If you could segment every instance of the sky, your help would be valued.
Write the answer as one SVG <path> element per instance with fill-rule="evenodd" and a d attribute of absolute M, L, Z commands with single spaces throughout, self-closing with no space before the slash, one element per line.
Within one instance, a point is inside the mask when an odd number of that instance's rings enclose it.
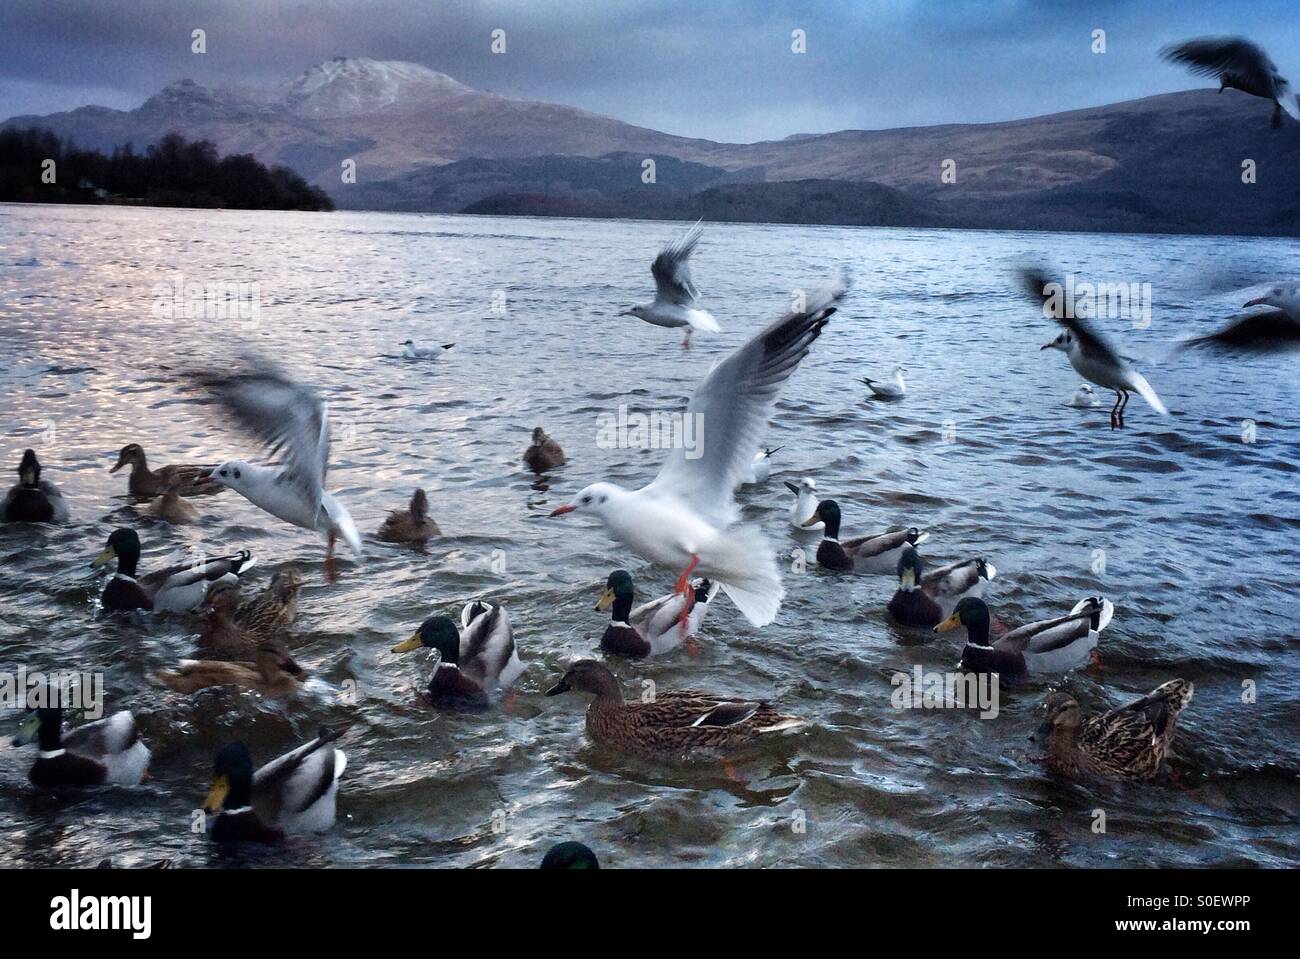
<path fill-rule="evenodd" d="M 1206 34 L 1238 34 L 1254 39 L 1300 85 L 1300 13 L 1296 0 L 1130 0 L 1126 2 L 1045 0 L 396 0 L 4 0 L 0 5 L 0 117 L 54 112 L 91 104 L 131 110 L 166 84 L 187 77 L 209 85 L 273 86 L 328 58 L 350 56 L 413 61 L 443 72 L 469 85 L 512 96 L 564 103 L 670 133 L 739 143 L 828 131 L 1015 119 L 1213 84 L 1158 60 L 1166 43 Z M 191 53 L 191 31 L 206 30 L 207 53 Z M 805 31 L 806 53 L 792 53 L 792 30 Z M 505 30 L 505 53 L 491 52 L 492 31 Z M 1105 30 L 1106 53 L 1092 52 L 1092 32 Z"/>

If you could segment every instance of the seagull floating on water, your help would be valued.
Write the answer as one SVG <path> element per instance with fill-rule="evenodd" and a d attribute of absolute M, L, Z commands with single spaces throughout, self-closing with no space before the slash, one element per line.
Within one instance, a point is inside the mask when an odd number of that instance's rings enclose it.
<path fill-rule="evenodd" d="M 805 525 L 805 521 L 816 513 L 819 503 L 816 493 L 816 482 L 811 476 L 799 479 L 798 484 L 787 481 L 784 485 L 796 496 L 789 513 L 789 525 L 800 531 L 821 531 L 824 527 L 824 522 L 819 519 L 812 525 Z"/>
<path fill-rule="evenodd" d="M 689 347 L 691 332 L 696 329 L 711 333 L 719 332 L 721 328 L 711 314 L 698 307 L 699 294 L 691 278 L 688 261 L 702 235 L 702 226 L 697 222 L 684 236 L 665 247 L 654 260 L 651 267 L 656 286 L 656 297 L 651 303 L 633 306 L 619 314 L 636 316 L 653 325 L 670 328 L 687 327 L 683 347 Z"/>
<path fill-rule="evenodd" d="M 324 488 L 330 452 L 330 431 L 326 404 L 311 388 L 295 382 L 263 359 L 248 357 L 245 369 L 235 372 L 199 372 L 193 375 L 197 385 L 208 390 L 236 422 L 259 438 L 274 452 L 284 450 L 284 463 L 271 467 L 251 464 L 243 460 L 229 460 L 212 469 L 211 478 L 235 491 L 258 507 L 291 524 L 325 534 L 328 541 L 327 561 L 332 561 L 335 539 L 344 538 L 356 559 L 363 557 L 361 539 L 347 508 Z"/>
<path fill-rule="evenodd" d="M 1248 314 L 1239 318 L 1213 333 L 1187 340 L 1179 344 L 1180 349 L 1204 346 L 1222 353 L 1267 354 L 1300 348 L 1300 286 L 1292 284 L 1272 287 L 1263 294 L 1246 302 L 1243 307 L 1268 306 L 1274 309 Z"/>
<path fill-rule="evenodd" d="M 742 479 L 742 485 L 752 485 L 765 483 L 770 478 L 770 457 L 784 447 L 763 448 L 755 455 Z"/>
<path fill-rule="evenodd" d="M 419 346 L 409 339 L 403 342 L 403 357 L 410 359 L 433 359 L 441 356 L 443 352 L 452 348 L 456 343 L 448 343 L 433 347 L 425 347 Z"/>
<path fill-rule="evenodd" d="M 906 392 L 906 386 L 903 376 L 904 368 L 898 365 L 893 372 L 891 380 L 885 381 L 877 381 L 863 376 L 863 381 L 869 388 L 877 399 L 898 399 L 904 396 Z"/>
<path fill-rule="evenodd" d="M 1258 45 L 1239 37 L 1203 37 L 1166 47 L 1161 55 L 1167 61 L 1186 65 L 1194 74 L 1215 77 L 1220 81 L 1220 92 L 1229 87 L 1274 102 L 1271 127 L 1279 128 L 1283 109 L 1300 120 L 1295 99 L 1288 92 L 1289 84 L 1272 61 Z"/>
<path fill-rule="evenodd" d="M 1021 272 L 1025 288 L 1043 307 L 1044 314 L 1050 316 L 1067 329 L 1040 349 L 1058 349 L 1066 354 L 1075 370 L 1086 380 L 1116 393 L 1116 402 L 1110 414 L 1111 429 L 1124 428 L 1124 410 L 1128 403 L 1130 391 L 1137 391 L 1149 405 L 1162 415 L 1168 415 L 1168 410 L 1144 377 L 1116 352 L 1102 336 L 1091 329 L 1083 319 L 1064 315 L 1059 303 L 1054 306 L 1048 288 L 1053 282 L 1039 271 L 1026 269 Z"/>
<path fill-rule="evenodd" d="M 718 583 L 750 622 L 760 627 L 773 621 L 785 594 L 771 548 L 757 527 L 740 524 L 734 493 L 749 464 L 781 388 L 811 348 L 848 288 L 843 280 L 832 289 L 807 298 L 804 309 L 779 318 L 712 368 L 690 399 L 685 415 L 699 417 L 709 434 L 702 456 L 690 459 L 685 448 L 674 449 L 652 483 L 631 491 L 604 481 L 583 488 L 571 502 L 552 511 L 552 517 L 576 511 L 594 514 L 616 540 L 648 560 L 682 570 L 673 592 L 686 594 L 693 572 Z M 683 627 L 693 602 L 689 595 L 680 620 Z"/>
<path fill-rule="evenodd" d="M 1070 406 L 1078 408 L 1091 408 L 1098 405 L 1099 401 L 1093 388 L 1090 384 L 1084 383 L 1079 388 L 1073 395 L 1070 402 Z"/>

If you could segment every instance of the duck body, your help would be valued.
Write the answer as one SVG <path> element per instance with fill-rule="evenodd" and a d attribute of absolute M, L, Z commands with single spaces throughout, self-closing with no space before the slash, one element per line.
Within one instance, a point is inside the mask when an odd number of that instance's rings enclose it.
<path fill-rule="evenodd" d="M 193 660 L 181 660 L 175 671 L 159 670 L 154 674 L 157 680 L 175 691 L 190 694 L 203 689 L 220 686 L 233 686 L 255 690 L 268 697 L 279 698 L 293 694 L 299 689 L 305 674 L 281 643 L 264 643 L 257 649 L 255 661 Z"/>
<path fill-rule="evenodd" d="M 524 453 L 523 459 L 524 463 L 530 470 L 539 473 L 560 467 L 565 464 L 566 460 L 565 454 L 559 444 L 545 433 L 541 427 L 536 427 L 533 432 L 531 444 Z"/>
<path fill-rule="evenodd" d="M 407 510 L 392 510 L 388 515 L 378 531 L 378 538 L 387 542 L 422 545 L 430 538 L 440 536 L 440 529 L 434 520 L 428 516 L 427 495 L 423 489 L 416 489 Z"/>
<path fill-rule="evenodd" d="M 797 483 L 785 482 L 786 487 L 796 496 L 789 513 L 789 524 L 797 530 L 818 531 L 824 530 L 824 522 L 819 519 L 809 521 L 815 514 L 819 505 L 817 496 L 815 480 L 810 477 L 804 477 Z"/>
<path fill-rule="evenodd" d="M 957 604 L 964 596 L 981 597 L 987 585 L 996 575 L 996 568 L 984 558 L 971 559 L 950 564 L 925 573 L 920 557 L 912 546 L 904 546 L 898 565 L 899 587 L 887 605 L 887 610 L 896 621 L 905 626 L 919 628 L 933 628 L 953 612 Z"/>
<path fill-rule="evenodd" d="M 239 609 L 237 615 L 237 624 L 254 640 L 260 642 L 271 641 L 281 636 L 296 620 L 298 609 L 297 600 L 302 580 L 295 570 L 287 567 L 275 571 L 268 587 Z"/>
<path fill-rule="evenodd" d="M 695 691 L 658 692 L 653 702 L 625 702 L 618 681 L 606 667 L 592 659 L 575 662 L 560 681 L 547 692 L 548 697 L 575 689 L 596 695 L 587 710 L 585 724 L 588 735 L 595 743 L 646 754 L 683 754 L 698 750 L 727 750 L 754 743 L 761 738 L 805 726 L 804 720 L 780 713 L 765 702 L 726 697 Z"/>
<path fill-rule="evenodd" d="M 1103 597 L 1089 597 L 1077 603 L 1068 615 L 1027 624 L 1010 631 L 994 641 L 990 640 L 988 607 L 977 597 L 965 597 L 959 601 L 952 614 L 934 628 L 936 632 L 944 632 L 961 624 L 967 628 L 968 636 L 960 661 L 961 668 L 975 672 L 994 672 L 1007 676 L 1060 674 L 1084 665 L 1099 642 L 1100 635 L 1113 617 L 1114 605 Z"/>
<path fill-rule="evenodd" d="M 686 602 L 686 594 L 672 593 L 633 608 L 634 588 L 630 575 L 622 570 L 615 570 L 609 577 L 606 590 L 596 608 L 600 610 L 611 607 L 611 620 L 601 638 L 600 647 L 608 652 L 634 658 L 664 654 L 676 648 L 688 637 L 696 634 L 702 625 L 710 603 L 720 589 L 719 584 L 704 580 L 691 584 L 693 603 L 687 617 L 684 630 L 680 624 L 681 613 Z"/>
<path fill-rule="evenodd" d="M 33 450 L 26 449 L 18 467 L 19 482 L 9 489 L 0 507 L 0 518 L 9 523 L 62 523 L 68 520 L 68 508 L 60 492 L 54 484 L 41 478 L 41 465 Z"/>
<path fill-rule="evenodd" d="M 841 513 L 837 503 L 829 499 L 820 502 L 811 517 L 824 525 L 825 535 L 818 547 L 816 558 L 819 566 L 833 571 L 883 573 L 895 572 L 904 548 L 916 546 L 928 539 L 929 534 L 915 527 L 891 530 L 884 533 L 840 540 Z"/>
<path fill-rule="evenodd" d="M 432 705 L 446 709 L 485 709 L 491 704 L 493 691 L 510 689 L 525 669 L 518 656 L 508 615 L 502 606 L 475 601 L 462 608 L 460 631 L 447 616 L 430 616 L 410 638 L 392 648 L 394 652 L 407 652 L 424 647 L 438 650 L 440 656 L 423 694 Z"/>
<path fill-rule="evenodd" d="M 105 609 L 117 612 L 140 610 L 160 612 L 187 612 L 200 607 L 212 585 L 218 582 L 237 583 L 240 577 L 256 564 L 249 550 L 188 564 L 180 564 L 137 578 L 136 573 L 140 550 L 139 536 L 132 530 L 123 528 L 114 531 L 108 539 L 106 546 L 92 565 L 100 568 L 116 556 L 117 568 L 101 595 L 101 603 Z"/>
<path fill-rule="evenodd" d="M 1192 699 L 1193 683 L 1175 678 L 1147 695 L 1102 715 L 1083 719 L 1079 704 L 1065 693 L 1057 692 L 1048 697 L 1046 718 L 1033 738 L 1046 738 L 1046 763 L 1051 771 L 1074 778 L 1094 777 L 1125 780 L 1149 780 L 1155 777 L 1172 744 L 1179 716 Z"/>
<path fill-rule="evenodd" d="M 131 469 L 128 478 L 128 492 L 133 496 L 141 498 L 161 496 L 173 489 L 180 496 L 210 495 L 221 492 L 222 486 L 209 479 L 210 467 L 191 465 L 169 465 L 154 471 L 149 468 L 145 452 L 139 444 L 132 443 L 123 447 L 115 466 L 111 468 L 110 473 L 115 473 L 128 464 Z"/>
<path fill-rule="evenodd" d="M 23 724 L 13 744 L 21 745 L 34 740 L 38 743 L 38 757 L 29 773 L 29 780 L 39 788 L 80 787 L 105 784 L 136 785 L 142 781 L 148 769 L 150 750 L 140 739 L 134 718 L 129 711 L 122 711 L 100 720 L 82 725 L 64 734 L 62 730 L 62 709 L 45 708 L 34 711 Z"/>
<path fill-rule="evenodd" d="M 189 503 L 173 488 L 151 501 L 147 510 L 148 515 L 174 525 L 181 525 L 195 522 L 199 517 L 199 512 L 193 505 Z"/>

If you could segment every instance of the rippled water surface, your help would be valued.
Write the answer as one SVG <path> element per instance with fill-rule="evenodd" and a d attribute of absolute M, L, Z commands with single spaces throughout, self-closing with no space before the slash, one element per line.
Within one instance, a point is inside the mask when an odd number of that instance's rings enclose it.
<path fill-rule="evenodd" d="M 180 864 L 534 865 L 553 841 L 582 838 L 611 866 L 1293 864 L 1298 860 L 1300 465 L 1296 360 L 1231 363 L 1164 356 L 1169 340 L 1215 325 L 1244 301 L 1238 287 L 1297 272 L 1292 241 L 710 225 L 695 261 L 696 278 L 725 331 L 683 353 L 678 335 L 614 314 L 649 292 L 648 260 L 677 224 L 356 214 L 303 214 L 0 206 L 0 458 L 7 478 L 24 446 L 34 446 L 73 510 L 67 527 L 0 528 L 0 668 L 102 669 L 109 709 L 133 709 L 155 756 L 148 783 L 69 796 L 40 796 L 25 781 L 34 752 L 7 746 L 17 716 L 0 714 L 0 855 L 7 864 L 137 864 L 168 856 Z M 845 267 L 854 270 L 856 289 L 784 392 L 768 437 L 781 450 L 770 482 L 739 497 L 781 553 L 817 544 L 787 527 L 784 480 L 810 475 L 843 506 L 846 535 L 904 522 L 929 528 L 932 562 L 984 553 L 1000 571 L 986 598 L 1003 624 L 1061 614 L 1084 596 L 1103 591 L 1117 606 L 1101 662 L 1067 681 L 1088 711 L 1105 709 L 1178 675 L 1197 685 L 1180 727 L 1174 780 L 1145 786 L 1073 785 L 1048 777 L 1030 741 L 1046 685 L 1003 689 L 1000 715 L 893 709 L 883 666 L 952 668 L 961 640 L 902 632 L 885 619 L 890 579 L 786 571 L 787 601 L 774 625 L 757 631 L 720 599 L 697 646 L 652 662 L 611 662 L 632 696 L 644 681 L 771 698 L 812 721 L 812 729 L 726 763 L 634 760 L 586 741 L 581 697 L 543 697 L 569 660 L 595 652 L 606 618 L 592 609 L 610 569 L 631 568 L 644 598 L 667 591 L 675 573 L 622 553 L 591 521 L 546 513 L 596 478 L 640 486 L 656 473 L 661 453 L 597 448 L 597 416 L 617 409 L 674 410 L 710 365 L 788 304 L 792 291 Z M 336 584 L 323 578 L 323 543 L 228 494 L 199 500 L 200 523 L 171 528 L 141 516 L 110 469 L 125 442 L 141 442 L 155 465 L 263 455 L 176 387 L 175 372 L 190 365 L 223 363 L 244 345 L 269 353 L 328 397 L 335 435 L 330 482 L 368 534 L 420 484 L 445 535 L 422 554 L 370 541 L 364 566 L 344 560 Z M 294 654 L 319 680 L 289 703 L 219 690 L 182 698 L 149 677 L 193 648 L 195 620 L 102 617 L 90 563 L 114 526 L 141 532 L 144 572 L 198 548 L 255 550 L 257 589 L 284 563 L 305 573 Z M 309 737 L 321 723 L 351 724 L 342 745 L 350 758 L 333 832 L 269 851 L 220 854 L 189 828 L 220 743 L 242 737 L 261 763 Z M 1007 271 L 1023 259 L 1042 259 L 1088 278 L 1154 283 L 1151 327 L 1106 321 L 1173 411 L 1164 419 L 1134 398 L 1126 432 L 1110 432 L 1105 407 L 1081 412 L 1066 405 L 1078 382 L 1062 354 L 1038 350 L 1055 332 L 1015 295 Z M 434 713 L 412 697 L 429 664 L 387 651 L 426 616 L 479 596 L 508 604 L 527 671 L 508 710 L 468 716 Z M 155 320 L 153 286 L 190 282 L 260 284 L 261 323 Z M 522 470 L 519 456 L 538 423 L 560 439 L 571 463 L 540 484 Z M 910 391 L 899 404 L 867 401 L 859 376 L 884 374 L 903 363 Z M 439 362 L 402 361 L 400 342 L 457 343 Z M 1242 442 L 1243 420 L 1256 422 L 1256 442 Z"/>

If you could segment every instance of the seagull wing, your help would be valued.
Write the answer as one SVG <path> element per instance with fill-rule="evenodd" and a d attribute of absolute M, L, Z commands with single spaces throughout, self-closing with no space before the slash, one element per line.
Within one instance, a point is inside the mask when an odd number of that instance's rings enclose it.
<path fill-rule="evenodd" d="M 732 494 L 745 475 L 782 386 L 806 354 L 848 289 L 847 277 L 830 289 L 805 298 L 804 309 L 776 320 L 718 364 L 703 379 L 688 404 L 686 415 L 697 423 L 699 442 L 695 450 L 675 448 L 646 492 L 682 499 L 694 510 L 718 526 L 733 523 L 738 515 Z"/>
<path fill-rule="evenodd" d="M 1209 37 L 1191 40 L 1164 48 L 1161 56 L 1168 61 L 1182 64 L 1198 75 L 1216 77 L 1228 73 L 1250 85 L 1266 88 L 1282 78 L 1276 76 L 1277 68 L 1259 46 L 1242 38 L 1230 37 Z M 1284 80 L 1279 86 L 1279 91 L 1285 84 Z"/>
<path fill-rule="evenodd" d="M 296 382 L 263 358 L 248 357 L 245 369 L 234 372 L 203 372 L 196 374 L 197 383 L 208 390 L 234 420 L 265 443 L 273 453 L 284 451 L 283 478 L 301 488 L 309 500 L 319 509 L 328 467 L 330 436 L 326 404 L 311 388 Z"/>
<path fill-rule="evenodd" d="M 1025 268 L 1020 271 L 1021 284 L 1026 293 L 1043 308 L 1044 315 L 1049 316 L 1070 330 L 1085 356 L 1096 361 L 1124 368 L 1128 365 L 1105 339 L 1081 318 L 1058 315 L 1064 311 L 1048 306 L 1050 297 L 1046 290 L 1047 286 L 1055 281 L 1043 271 L 1035 268 Z M 1063 290 L 1065 285 L 1058 282 L 1058 286 Z"/>
<path fill-rule="evenodd" d="M 1281 310 L 1269 310 L 1245 316 L 1212 333 L 1187 340 L 1179 344 L 1183 349 L 1202 346 L 1225 353 L 1248 353 L 1265 354 L 1300 348 L 1300 322 Z"/>
<path fill-rule="evenodd" d="M 657 297 L 682 306 L 689 306 L 698 299 L 698 292 L 691 279 L 688 261 L 702 235 L 702 225 L 698 222 L 680 238 L 666 246 L 653 261 L 651 269 L 657 287 Z"/>

